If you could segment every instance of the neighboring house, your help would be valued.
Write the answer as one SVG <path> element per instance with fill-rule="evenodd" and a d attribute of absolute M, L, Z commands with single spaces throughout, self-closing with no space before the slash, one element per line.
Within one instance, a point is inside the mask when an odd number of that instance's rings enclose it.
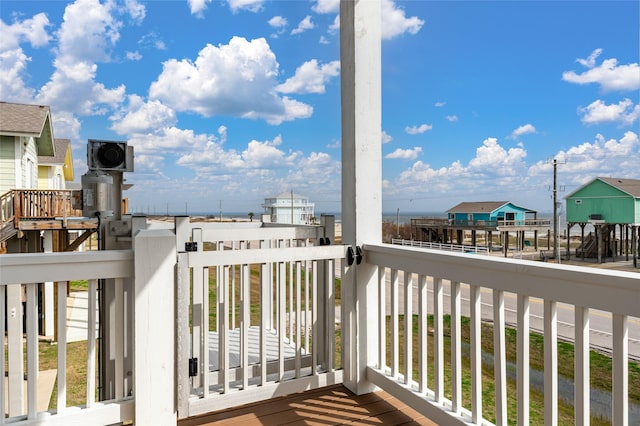
<path fill-rule="evenodd" d="M 314 220 L 314 203 L 309 202 L 309 198 L 292 193 L 284 193 L 272 198 L 265 198 L 263 206 L 265 215 L 269 217 L 270 221 L 274 223 L 305 225 L 312 224 Z"/>
<path fill-rule="evenodd" d="M 463 202 L 453 207 L 447 211 L 448 219 L 452 220 L 454 223 L 467 224 L 471 225 L 475 223 L 480 224 L 499 224 L 505 221 L 510 222 L 514 221 L 517 223 L 521 221 L 523 225 L 525 220 L 534 219 L 537 215 L 536 211 L 518 206 L 508 201 L 491 201 L 487 202 Z"/>
<path fill-rule="evenodd" d="M 609 256 L 624 255 L 628 258 L 632 253 L 635 265 L 638 251 L 638 229 L 640 225 L 640 179 L 597 177 L 565 197 L 568 234 L 575 225 L 581 226 L 581 245 L 576 251 L 576 255 L 582 257 L 597 257 L 599 262 Z M 585 239 L 585 229 L 588 225 L 593 226 L 595 234 L 589 234 Z"/>
<path fill-rule="evenodd" d="M 418 241 L 454 243 L 461 245 L 465 244 L 465 233 L 471 231 L 471 246 L 477 246 L 476 235 L 478 231 L 485 235 L 484 240 L 491 251 L 494 231 L 500 233 L 505 256 L 509 249 L 509 233 L 515 232 L 517 241 L 516 245 L 520 250 L 532 242 L 525 239 L 525 232 L 534 232 L 533 245 L 536 250 L 538 249 L 538 232 L 549 232 L 550 220 L 537 220 L 537 211 L 519 206 L 509 201 L 486 201 L 482 202 L 463 202 L 447 210 L 447 218 L 421 218 L 411 219 L 412 234 Z"/>
<path fill-rule="evenodd" d="M 41 105 L 31 105 L 0 102 L 0 195 L 14 189 L 34 189 L 38 187 L 38 156 L 55 156 L 55 149 L 50 107 Z"/>
<path fill-rule="evenodd" d="M 38 189 L 67 189 L 66 183 L 74 181 L 74 174 L 71 147 L 69 139 L 55 139 L 55 155 L 51 156 L 38 156 Z"/>
<path fill-rule="evenodd" d="M 600 221 L 605 224 L 633 224 L 640 225 L 640 179 L 611 178 L 597 177 L 565 197 L 566 201 L 567 222 L 575 224 L 593 221 Z"/>

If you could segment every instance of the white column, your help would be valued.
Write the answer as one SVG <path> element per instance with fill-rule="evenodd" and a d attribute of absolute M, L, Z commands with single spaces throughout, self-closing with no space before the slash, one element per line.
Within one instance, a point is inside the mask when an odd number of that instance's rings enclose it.
<path fill-rule="evenodd" d="M 53 337 L 55 332 L 54 331 L 55 320 L 54 315 L 54 282 L 44 282 L 44 335 L 48 337 Z M 45 253 L 49 253 L 53 252 L 53 231 L 44 231 L 43 247 Z"/>
<path fill-rule="evenodd" d="M 341 0 L 340 16 L 342 139 L 342 242 L 353 246 L 381 242 L 382 189 L 381 164 L 381 0 L 356 1 Z M 364 263 L 346 268 L 343 284 L 343 315 L 345 383 L 356 395 L 374 390 L 374 385 L 366 381 L 366 366 L 376 366 L 378 355 L 377 267 Z"/>
<path fill-rule="evenodd" d="M 175 425 L 177 421 L 176 406 L 175 365 L 175 335 L 174 278 L 176 262 L 176 236 L 168 230 L 140 230 L 135 239 L 134 326 L 134 380 L 135 414 L 136 422 L 157 425 Z"/>

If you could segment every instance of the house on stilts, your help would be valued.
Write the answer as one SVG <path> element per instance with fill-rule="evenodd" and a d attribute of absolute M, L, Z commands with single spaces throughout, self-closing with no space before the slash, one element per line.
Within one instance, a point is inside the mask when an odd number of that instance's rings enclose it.
<path fill-rule="evenodd" d="M 491 252 L 493 246 L 493 235 L 499 233 L 501 245 L 506 257 L 509 249 L 509 237 L 514 232 L 516 236 L 516 249 L 521 250 L 528 244 L 533 243 L 534 248 L 538 250 L 538 237 L 541 232 L 550 232 L 550 219 L 538 219 L 537 211 L 519 206 L 509 201 L 486 201 L 482 202 L 461 202 L 447 211 L 447 218 L 417 218 L 411 220 L 412 234 L 419 241 L 465 244 L 470 233 L 470 244 L 476 247 L 479 233 L 483 235 L 483 240 Z M 533 232 L 533 242 L 525 239 L 525 232 Z"/>
<path fill-rule="evenodd" d="M 581 229 L 580 246 L 576 249 L 575 256 L 583 258 L 596 258 L 599 264 L 610 257 L 615 261 L 617 256 L 624 257 L 627 261 L 632 255 L 634 266 L 637 266 L 638 240 L 638 229 L 640 225 L 640 179 L 614 178 L 597 177 L 570 194 L 566 198 L 567 224 L 567 235 L 576 224 Z M 585 236 L 585 230 L 590 225 L 594 229 Z"/>

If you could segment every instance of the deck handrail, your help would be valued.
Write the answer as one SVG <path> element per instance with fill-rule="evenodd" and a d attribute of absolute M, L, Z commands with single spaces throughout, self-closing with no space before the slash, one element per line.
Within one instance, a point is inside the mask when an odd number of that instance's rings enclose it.
<path fill-rule="evenodd" d="M 511 220 L 499 219 L 495 220 L 465 219 L 428 218 L 427 218 L 423 219 L 412 219 L 412 226 L 438 226 L 461 227 L 484 227 L 488 228 L 511 227 L 548 227 L 552 224 L 550 219 L 525 219 Z"/>
<path fill-rule="evenodd" d="M 15 191 L 8 191 L 1 195 L 0 196 L 0 228 L 4 227 L 6 224 L 11 223 L 14 219 L 14 205 Z"/>
<path fill-rule="evenodd" d="M 47 189 L 43 190 L 33 189 L 13 189 L 15 202 L 14 213 L 16 220 L 67 218 L 68 217 L 82 217 L 82 210 L 73 208 L 72 198 L 75 190 Z"/>
<path fill-rule="evenodd" d="M 613 424 L 628 424 L 628 317 L 640 317 L 640 277 L 637 273 L 609 270 L 605 271 L 567 265 L 555 265 L 501 258 L 468 256 L 463 254 L 382 244 L 368 244 L 363 247 L 365 262 L 377 266 L 379 273 L 377 294 L 382 314 L 376 330 L 379 341 L 378 365 L 368 368 L 368 379 L 395 396 L 417 408 L 433 420 L 453 424 L 490 424 L 482 415 L 481 355 L 480 334 L 482 290 L 492 292 L 493 304 L 496 424 L 506 424 L 505 293 L 515 293 L 517 297 L 516 325 L 518 340 L 517 370 L 518 374 L 518 424 L 529 424 L 529 352 L 530 310 L 534 306 L 532 299 L 542 299 L 544 310 L 544 407 L 545 424 L 556 424 L 558 413 L 558 380 L 557 347 L 558 331 L 557 304 L 561 302 L 574 306 L 576 331 L 575 344 L 575 402 L 576 424 L 583 424 L 590 417 L 589 394 L 589 310 L 593 309 L 608 312 L 612 319 L 613 398 L 612 409 Z M 461 292 L 470 298 L 472 406 L 462 407 L 461 390 Z M 451 400 L 444 397 L 445 364 L 443 357 L 443 318 L 445 310 L 451 313 Z M 409 321 L 413 314 L 419 316 L 418 345 L 418 381 L 413 380 L 411 339 L 399 340 L 398 329 L 403 314 L 405 331 L 413 329 Z M 426 338 L 427 287 L 433 288 L 434 342 L 434 365 L 427 366 Z M 435 385 L 429 389 L 426 379 L 427 368 L 434 368 Z M 448 310 L 443 301 L 443 290 L 446 286 L 450 289 L 451 305 Z M 404 370 L 399 370 L 399 352 L 405 352 Z M 386 337 L 385 317 L 390 317 L 390 339 Z M 390 358 L 386 357 L 386 346 L 391 345 Z M 385 297 L 390 297 L 389 308 L 385 304 Z M 412 301 L 417 297 L 417 310 Z"/>
<path fill-rule="evenodd" d="M 468 245 L 454 244 L 431 242 L 400 239 L 392 239 L 391 244 L 404 246 L 424 248 L 434 249 L 453 252 L 464 253 L 474 253 L 489 254 L 489 248 L 486 246 L 472 246 Z"/>
<path fill-rule="evenodd" d="M 38 369 L 38 283 L 49 281 L 57 282 L 58 299 L 57 312 L 67 312 L 67 281 L 85 279 L 89 282 L 87 324 L 96 324 L 97 285 L 99 279 L 112 278 L 117 282 L 133 276 L 134 256 L 132 250 L 71 253 L 42 253 L 8 254 L 0 256 L 0 322 L 4 322 L 6 317 L 7 338 L 2 340 L 2 361 L 0 365 L 0 377 L 4 377 L 5 359 L 8 364 L 8 407 L 1 399 L 2 413 L 8 412 L 11 424 L 30 424 L 35 421 L 46 422 L 47 418 L 54 422 L 105 424 L 134 420 L 133 399 L 128 397 L 110 401 L 96 402 L 95 361 L 96 345 L 95 327 L 88 327 L 85 405 L 71 407 L 67 405 L 66 390 L 70 384 L 66 380 L 67 362 L 67 323 L 65 314 L 59 315 L 56 326 L 58 339 L 57 354 L 57 405 L 54 411 L 42 412 L 37 411 Z M 26 294 L 26 309 L 24 313 L 26 326 L 26 353 L 23 352 L 23 316 L 22 312 L 23 288 Z M 26 359 L 27 375 L 26 397 L 23 392 L 23 363 Z M 0 420 L 0 424 L 5 422 L 4 414 Z M 121 353 L 115 357 L 125 356 Z"/>

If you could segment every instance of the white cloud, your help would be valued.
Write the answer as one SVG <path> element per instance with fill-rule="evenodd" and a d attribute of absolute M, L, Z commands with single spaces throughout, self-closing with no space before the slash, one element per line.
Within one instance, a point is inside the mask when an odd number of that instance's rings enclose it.
<path fill-rule="evenodd" d="M 5 100 L 11 100 L 15 102 L 22 102 L 29 103 L 33 98 L 34 94 L 34 90 L 26 85 L 24 81 L 25 72 L 30 58 L 26 56 L 22 49 L 17 49 L 9 50 L 0 52 L 0 99 Z"/>
<path fill-rule="evenodd" d="M 596 65 L 596 60 L 603 50 L 602 48 L 597 48 L 599 49 L 596 49 L 591 53 L 587 59 L 579 59 L 581 58 L 576 59 L 576 62 L 580 63 L 582 65 L 587 68 L 592 68 Z"/>
<path fill-rule="evenodd" d="M 554 157 L 564 164 L 558 169 L 564 185 L 580 185 L 597 176 L 615 176 L 633 178 L 640 178 L 640 140 L 637 133 L 628 130 L 619 140 L 613 139 L 607 139 L 601 134 L 596 134 L 594 142 L 586 142 L 568 149 L 559 151 Z M 529 168 L 528 175 L 533 177 L 546 176 L 550 177 L 552 172 L 552 164 L 547 161 L 540 161 Z"/>
<path fill-rule="evenodd" d="M 606 105 L 602 100 L 597 100 L 583 108 L 579 108 L 579 112 L 583 114 L 581 120 L 585 124 L 589 125 L 607 123 L 618 123 L 622 125 L 630 125 L 640 118 L 640 105 L 635 105 L 630 99 L 626 98 L 617 104 Z"/>
<path fill-rule="evenodd" d="M 227 45 L 207 45 L 199 53 L 197 59 L 193 62 L 187 59 L 180 60 L 172 59 L 164 62 L 162 74 L 151 85 L 149 91 L 150 99 L 156 99 L 177 111 L 193 111 L 205 116 L 226 115 L 256 119 L 263 119 L 272 124 L 311 116 L 313 111 L 312 107 L 287 97 L 279 97 L 276 92 L 278 65 L 275 56 L 264 38 L 249 41 L 240 37 L 233 37 Z"/>
<path fill-rule="evenodd" d="M 390 184 L 389 190 L 399 194 L 405 193 L 410 190 L 415 193 L 417 188 L 428 188 L 430 196 L 435 196 L 436 193 L 451 195 L 451 191 L 457 191 L 463 194 L 481 193 L 489 188 L 494 192 L 503 188 L 511 188 L 517 182 L 521 184 L 527 170 L 524 160 L 527 154 L 523 148 L 511 148 L 507 150 L 501 146 L 495 138 L 487 138 L 480 147 L 476 148 L 476 155 L 465 165 L 460 161 L 455 161 L 448 166 L 436 168 L 421 161 L 417 161 L 408 169 L 402 172 L 398 178 Z"/>
<path fill-rule="evenodd" d="M 291 31 L 291 34 L 294 35 L 299 34 L 311 29 L 315 28 L 315 24 L 311 21 L 311 16 L 307 15 L 298 25 L 296 28 Z"/>
<path fill-rule="evenodd" d="M 405 132 L 411 135 L 420 134 L 424 133 L 427 131 L 431 130 L 433 126 L 432 125 L 424 124 L 420 124 L 422 125 L 408 127 L 410 126 L 405 127 Z"/>
<path fill-rule="evenodd" d="M 126 53 L 126 57 L 128 60 L 137 61 L 141 60 L 142 58 L 142 56 L 139 51 L 131 52 L 132 51 L 127 51 Z"/>
<path fill-rule="evenodd" d="M 45 47 L 51 39 L 51 35 L 47 32 L 47 28 L 51 25 L 47 17 L 43 12 L 21 21 L 17 20 L 8 25 L 0 19 L 0 67 L 0 99 L 29 103 L 33 101 L 35 90 L 27 86 L 25 80 L 30 78 L 26 73 L 27 66 L 31 59 L 19 45 L 24 42 L 28 42 L 33 48 Z"/>
<path fill-rule="evenodd" d="M 207 8 L 207 4 L 211 2 L 211 0 L 188 0 L 188 6 L 189 4 L 191 14 L 196 16 L 200 18 L 204 17 L 204 12 Z"/>
<path fill-rule="evenodd" d="M 125 0 L 124 5 L 124 13 L 128 14 L 134 23 L 139 24 L 143 21 L 146 15 L 146 9 L 144 5 L 137 2 L 137 0 Z"/>
<path fill-rule="evenodd" d="M 288 23 L 287 19 L 281 16 L 273 16 L 268 22 L 269 25 L 274 28 L 281 28 L 285 27 L 289 24 Z"/>
<path fill-rule="evenodd" d="M 282 84 L 277 86 L 276 90 L 281 93 L 285 93 L 289 94 L 294 93 L 300 94 L 305 93 L 325 93 L 325 84 L 333 77 L 339 76 L 340 70 L 340 61 L 333 61 L 327 64 L 319 65 L 317 59 L 312 59 L 297 68 L 294 76 L 288 79 Z"/>
<path fill-rule="evenodd" d="M 241 10 L 244 10 L 252 12 L 257 12 L 261 11 L 265 0 L 227 0 L 231 10 L 235 13 Z"/>
<path fill-rule="evenodd" d="M 439 101 L 434 104 L 435 107 L 442 107 L 446 105 L 446 102 Z"/>
<path fill-rule="evenodd" d="M 57 33 L 58 41 L 54 63 L 55 70 L 50 79 L 40 90 L 36 98 L 37 102 L 50 105 L 57 111 L 67 111 L 85 115 L 104 114 L 106 107 L 114 108 L 124 99 L 125 89 L 124 85 L 111 89 L 95 81 L 99 62 L 109 62 L 111 58 L 111 51 L 120 37 L 119 30 L 123 25 L 115 15 L 128 15 L 135 23 L 144 18 L 144 7 L 132 0 L 126 1 L 124 8 L 113 2 L 101 4 L 96 0 L 77 0 L 65 8 L 63 21 Z"/>
<path fill-rule="evenodd" d="M 159 50 L 166 50 L 166 45 L 164 41 L 160 37 L 158 33 L 154 31 L 151 31 L 140 38 L 137 43 L 141 46 L 145 48 L 153 48 Z"/>
<path fill-rule="evenodd" d="M 415 160 L 422 152 L 422 147 L 415 147 L 412 149 L 401 149 L 399 148 L 385 156 L 386 159 L 396 159 L 411 160 Z"/>
<path fill-rule="evenodd" d="M 213 140 L 208 140 L 206 145 L 197 144 L 192 151 L 183 155 L 177 160 L 177 164 L 190 168 L 203 175 L 220 174 L 237 174 L 241 171 L 266 169 L 268 170 L 292 167 L 302 154 L 298 152 L 286 152 L 278 148 L 282 142 L 282 138 L 279 134 L 274 139 L 261 142 L 253 139 L 241 153 L 234 149 L 224 150 L 223 144 Z"/>
<path fill-rule="evenodd" d="M 391 136 L 383 130 L 381 134 L 382 134 L 381 140 L 382 138 L 382 144 L 386 144 L 392 141 L 393 139 L 393 137 Z"/>
<path fill-rule="evenodd" d="M 617 59 L 613 58 L 603 60 L 599 66 L 596 66 L 596 59 L 602 53 L 602 49 L 597 49 L 586 59 L 578 59 L 577 61 L 582 65 L 588 68 L 588 70 L 580 74 L 573 71 L 567 71 L 562 74 L 563 80 L 572 83 L 581 84 L 598 83 L 604 91 L 630 91 L 640 89 L 640 67 L 638 63 L 634 63 L 623 65 L 618 65 Z"/>
<path fill-rule="evenodd" d="M 23 39 L 27 41 L 34 47 L 42 47 L 48 44 L 51 38 L 46 29 L 51 25 L 45 13 L 39 13 L 30 18 L 20 21 L 16 21 L 9 25 L 0 20 L 0 34 L 3 34 L 0 38 L 0 52 L 4 52 L 8 50 L 12 50 L 18 48 Z"/>
<path fill-rule="evenodd" d="M 312 6 L 312 10 L 317 13 L 322 14 L 337 13 L 339 12 L 340 0 L 316 0 L 316 5 Z"/>
<path fill-rule="evenodd" d="M 111 129 L 122 135 L 129 135 L 139 133 L 149 133 L 157 129 L 167 128 L 176 124 L 177 120 L 175 112 L 158 101 L 150 101 L 145 103 L 142 98 L 136 95 L 130 95 L 128 98 L 128 107 L 122 109 L 109 118 L 114 122 Z"/>
<path fill-rule="evenodd" d="M 522 125 L 517 128 L 513 130 L 510 136 L 511 139 L 516 139 L 522 135 L 536 133 L 537 131 L 535 127 L 533 125 L 529 124 L 524 124 L 526 125 Z"/>
<path fill-rule="evenodd" d="M 458 117 L 455 115 L 447 115 L 445 118 L 450 122 L 454 122 L 458 121 Z"/>
<path fill-rule="evenodd" d="M 390 39 L 405 33 L 416 34 L 420 30 L 424 23 L 424 21 L 415 16 L 408 18 L 406 17 L 404 9 L 400 8 L 391 0 L 382 0 L 382 39 Z"/>
<path fill-rule="evenodd" d="M 506 150 L 498 143 L 496 138 L 488 138 L 483 141 L 483 145 L 476 150 L 476 157 L 469 162 L 469 166 L 473 169 L 484 170 L 491 170 L 501 175 L 513 175 L 520 166 L 524 165 L 523 161 L 527 154 L 525 150 L 519 147 Z"/>

